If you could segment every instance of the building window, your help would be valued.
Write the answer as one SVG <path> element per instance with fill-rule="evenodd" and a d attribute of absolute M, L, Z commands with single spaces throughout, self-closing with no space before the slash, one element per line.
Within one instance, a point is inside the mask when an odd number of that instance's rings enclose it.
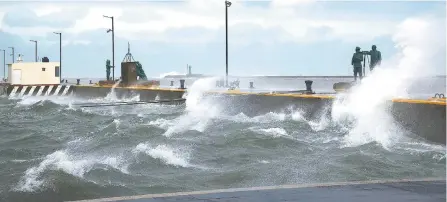
<path fill-rule="evenodd" d="M 45 68 L 42 68 L 42 71 L 45 71 Z"/>
<path fill-rule="evenodd" d="M 59 77 L 60 75 L 60 67 L 59 66 L 55 66 L 55 77 Z"/>

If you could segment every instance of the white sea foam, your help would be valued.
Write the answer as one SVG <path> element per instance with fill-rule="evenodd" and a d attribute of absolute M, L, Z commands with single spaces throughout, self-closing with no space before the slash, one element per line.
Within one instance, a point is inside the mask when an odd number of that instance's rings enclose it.
<path fill-rule="evenodd" d="M 220 111 L 219 106 L 215 104 L 209 99 L 204 96 L 204 93 L 214 88 L 215 82 L 218 78 L 205 78 L 196 80 L 188 90 L 187 94 L 185 114 L 175 119 L 175 125 L 170 126 L 164 134 L 166 136 L 170 136 L 177 133 L 183 132 L 187 130 L 195 130 L 203 133 L 211 122 L 211 120 L 219 115 Z"/>
<path fill-rule="evenodd" d="M 133 152 L 136 153 L 144 153 L 150 156 L 155 159 L 158 159 L 169 165 L 184 167 L 188 167 L 193 166 L 188 162 L 189 156 L 189 154 L 185 152 L 178 149 L 174 149 L 167 145 L 157 145 L 156 147 L 152 147 L 149 145 L 145 143 L 140 143 L 134 148 Z"/>
<path fill-rule="evenodd" d="M 119 170 L 124 173 L 128 173 L 127 168 L 128 165 L 125 160 L 122 156 L 98 156 L 94 155 L 88 156 L 71 154 L 68 150 L 58 150 L 46 156 L 43 160 L 39 165 L 31 167 L 26 170 L 24 176 L 20 180 L 16 187 L 14 187 L 14 191 L 20 191 L 31 192 L 40 189 L 45 184 L 46 180 L 43 176 L 44 172 L 51 170 L 57 170 L 62 171 L 66 173 L 80 178 L 84 178 L 84 175 L 99 165 L 105 165 L 112 168 Z"/>
<path fill-rule="evenodd" d="M 397 45 L 399 52 L 395 57 L 388 61 L 383 61 L 381 66 L 378 67 L 363 80 L 360 85 L 355 86 L 349 94 L 345 95 L 340 95 L 333 104 L 332 119 L 342 125 L 350 124 L 351 130 L 344 140 L 345 146 L 356 146 L 375 141 L 386 148 L 389 148 L 400 140 L 403 134 L 403 130 L 395 123 L 393 118 L 389 112 L 390 103 L 387 101 L 397 97 L 407 97 L 407 88 L 421 76 L 425 76 L 427 72 L 432 72 L 434 55 L 442 50 L 438 40 L 443 39 L 438 36 L 442 31 L 436 22 L 429 18 L 415 18 L 408 19 L 398 26 L 397 31 L 393 38 Z"/>

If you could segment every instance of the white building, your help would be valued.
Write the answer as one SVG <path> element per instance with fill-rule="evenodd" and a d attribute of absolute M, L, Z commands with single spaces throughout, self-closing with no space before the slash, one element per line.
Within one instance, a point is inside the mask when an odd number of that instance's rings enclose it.
<path fill-rule="evenodd" d="M 8 82 L 12 85 L 35 85 L 56 84 L 60 84 L 60 62 L 16 62 L 18 63 L 8 64 Z"/>

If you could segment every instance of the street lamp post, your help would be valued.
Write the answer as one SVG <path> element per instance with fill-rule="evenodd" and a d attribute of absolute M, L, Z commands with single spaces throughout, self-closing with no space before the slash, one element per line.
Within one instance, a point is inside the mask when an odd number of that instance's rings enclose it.
<path fill-rule="evenodd" d="M 103 17 L 108 18 L 110 18 L 112 21 L 112 28 L 107 30 L 107 33 L 112 32 L 112 69 L 113 67 L 112 77 L 113 81 L 115 81 L 114 74 L 115 65 L 114 61 L 115 63 L 114 57 L 115 53 L 114 55 L 114 17 L 112 16 L 107 16 L 103 15 Z"/>
<path fill-rule="evenodd" d="M 59 71 L 60 83 L 62 80 L 62 42 L 61 44 L 62 33 L 55 32 L 53 33 L 59 35 L 59 52 L 60 60 Z"/>
<path fill-rule="evenodd" d="M 35 40 L 30 40 L 30 41 L 35 43 L 35 61 L 38 62 L 37 53 L 37 41 Z"/>
<path fill-rule="evenodd" d="M 6 68 L 6 64 L 5 60 L 6 62 L 6 57 L 5 50 L 0 50 L 1 51 L 3 51 L 3 80 L 5 80 L 6 76 L 6 69 L 5 66 Z"/>
<path fill-rule="evenodd" d="M 15 60 L 14 55 L 15 57 L 14 52 L 14 47 L 7 47 L 11 49 L 12 49 L 12 54 L 11 52 L 12 59 L 12 63 L 14 63 L 14 61 L 15 63 L 14 58 Z"/>
<path fill-rule="evenodd" d="M 226 87 L 228 87 L 228 7 L 230 7 L 232 3 L 229 1 L 225 1 L 225 23 L 226 39 Z"/>

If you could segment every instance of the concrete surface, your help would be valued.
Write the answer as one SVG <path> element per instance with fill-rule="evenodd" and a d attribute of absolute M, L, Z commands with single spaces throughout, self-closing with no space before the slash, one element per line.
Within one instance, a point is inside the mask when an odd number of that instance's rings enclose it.
<path fill-rule="evenodd" d="M 242 113 L 248 116 L 255 116 L 272 112 L 282 112 L 289 113 L 293 111 L 300 110 L 305 119 L 319 121 L 323 115 L 330 117 L 334 96 L 318 94 L 310 95 L 288 94 L 264 94 L 236 91 L 230 91 L 225 93 L 216 91 L 215 93 L 208 93 L 206 99 L 219 106 L 220 111 L 228 115 L 234 115 Z M 434 102 L 426 100 L 395 100 L 387 103 L 387 107 L 389 107 L 396 122 L 408 131 L 431 142 L 446 145 L 446 101 Z M 137 89 L 115 88 L 115 91 L 118 98 L 130 98 L 139 94 L 141 101 L 146 101 L 153 100 L 157 98 L 162 100 L 183 98 L 186 90 L 176 88 L 168 89 Z M 110 87 L 75 86 L 74 95 L 81 97 L 104 97 L 111 91 Z"/>
<path fill-rule="evenodd" d="M 315 94 L 311 95 L 289 94 L 278 94 L 237 91 L 229 91 L 223 92 L 217 90 L 207 94 L 206 99 L 219 106 L 220 112 L 229 115 L 235 115 L 241 113 L 251 117 L 271 112 L 288 113 L 299 110 L 307 120 L 319 121 L 322 116 L 331 116 L 334 95 Z M 440 101 L 395 99 L 387 103 L 396 122 L 408 131 L 417 136 L 431 142 L 446 145 L 446 103 L 445 99 Z M 33 96 L 37 93 L 48 95 L 73 95 L 77 97 L 90 98 L 106 97 L 111 91 L 111 87 L 104 87 L 81 85 L 73 85 L 66 89 L 64 85 L 60 85 L 56 88 L 52 88 L 51 92 L 46 93 L 48 86 L 39 91 L 41 87 L 19 87 L 11 86 L 0 88 L 0 93 L 14 94 L 27 95 L 29 94 Z M 127 98 L 133 98 L 138 95 L 141 101 L 164 100 L 168 100 L 184 98 L 187 90 L 175 88 L 152 89 L 144 88 L 122 88 L 118 87 L 114 89 L 118 99 Z M 18 88 L 16 92 L 12 93 L 14 88 Z"/>
<path fill-rule="evenodd" d="M 446 144 L 446 105 L 424 104 L 413 103 L 393 102 L 391 109 L 391 113 L 396 121 L 404 128 L 410 131 L 416 135 L 432 142 L 443 144 Z"/>
<path fill-rule="evenodd" d="M 94 202 L 116 201 L 123 202 L 223 202 L 290 202 L 294 201 L 305 202 L 371 202 L 444 202 L 446 201 L 446 187 L 445 178 L 443 179 L 407 180 L 383 181 L 359 182 L 336 183 L 305 185 L 292 185 L 265 187 L 219 190 L 191 192 L 164 194 L 157 194 L 136 196 L 108 198 L 92 200 L 83 200 Z"/>

